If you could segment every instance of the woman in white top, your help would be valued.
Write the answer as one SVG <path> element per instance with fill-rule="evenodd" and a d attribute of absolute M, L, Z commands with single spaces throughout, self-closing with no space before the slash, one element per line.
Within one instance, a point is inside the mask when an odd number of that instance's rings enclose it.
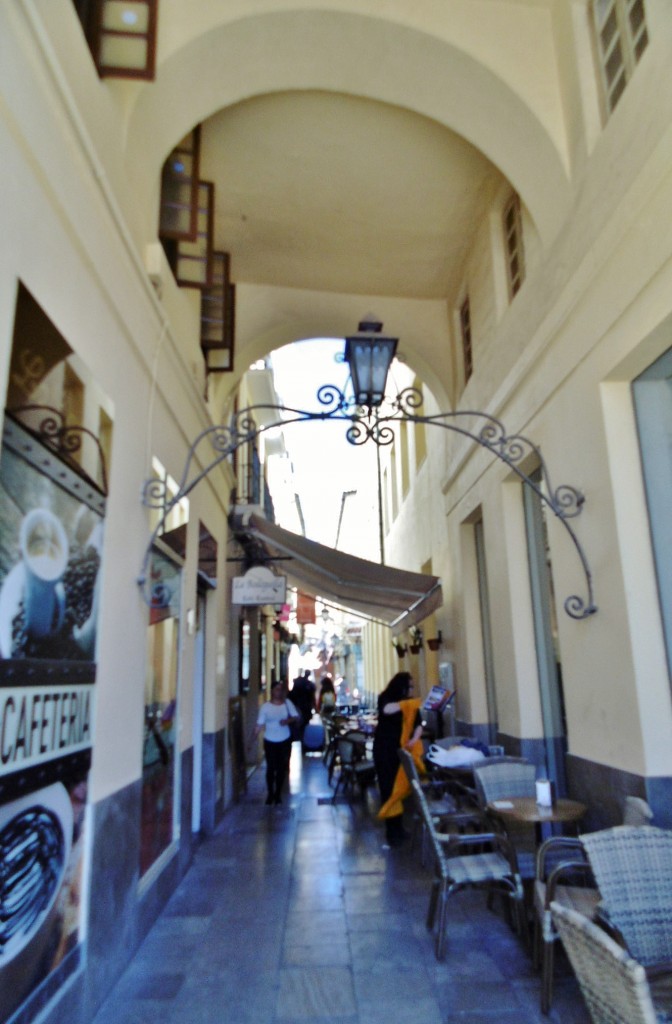
<path fill-rule="evenodd" d="M 300 719 L 299 713 L 294 705 L 285 696 L 285 690 L 283 682 L 276 682 L 271 689 L 271 699 L 260 707 L 253 735 L 254 740 L 264 728 L 264 748 L 266 764 L 267 804 L 281 804 L 282 789 L 288 772 L 291 749 L 291 737 L 290 724 Z"/>

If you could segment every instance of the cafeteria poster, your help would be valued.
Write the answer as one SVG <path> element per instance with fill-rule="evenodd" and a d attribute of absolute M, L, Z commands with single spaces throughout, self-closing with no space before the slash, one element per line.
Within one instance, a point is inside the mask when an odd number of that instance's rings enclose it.
<path fill-rule="evenodd" d="M 101 492 L 16 419 L 6 415 L 0 464 L 0 855 L 3 867 L 0 883 L 0 1022 L 7 1020 L 41 982 L 50 977 L 57 987 L 77 965 L 82 921 L 82 889 L 88 773 L 91 759 L 96 673 L 95 656 L 105 500 Z"/>

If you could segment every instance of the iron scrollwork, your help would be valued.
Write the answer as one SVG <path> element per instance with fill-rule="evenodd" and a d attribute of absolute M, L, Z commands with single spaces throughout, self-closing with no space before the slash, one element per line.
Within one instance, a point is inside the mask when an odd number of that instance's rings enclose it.
<path fill-rule="evenodd" d="M 317 391 L 317 400 L 322 409 L 306 410 L 280 405 L 262 404 L 249 407 L 236 414 L 228 425 L 218 425 L 203 430 L 191 446 L 177 490 L 170 496 L 165 481 L 150 479 L 144 485 L 142 498 L 144 506 L 162 511 L 151 537 L 138 581 L 149 604 L 156 606 L 163 598 L 148 582 L 148 567 L 153 543 L 160 534 L 171 509 L 218 465 L 242 446 L 266 431 L 295 423 L 313 421 L 342 421 L 347 423 L 346 440 L 357 447 L 370 441 L 379 446 L 391 445 L 395 438 L 394 423 L 408 422 L 440 427 L 461 435 L 479 445 L 508 466 L 526 486 L 530 487 L 561 524 L 571 539 L 580 561 L 586 581 L 587 598 L 574 594 L 564 600 L 564 609 L 571 618 L 578 620 L 586 619 L 597 611 L 594 599 L 592 577 L 585 553 L 569 520 L 579 515 L 586 499 L 577 488 L 566 484 L 553 487 L 547 466 L 539 448 L 523 434 L 508 434 L 502 421 L 487 413 L 470 410 L 421 415 L 422 395 L 417 388 L 407 388 L 372 411 L 358 406 L 335 385 L 325 383 Z M 540 481 L 529 477 L 521 466 L 531 455 L 539 469 Z M 255 415 L 275 412 L 278 419 L 259 428 Z M 196 455 L 208 442 L 215 454 L 202 459 Z"/>
<path fill-rule="evenodd" d="M 108 491 L 105 455 L 99 439 L 92 431 L 81 425 L 68 423 L 61 411 L 50 406 L 35 404 L 29 404 L 8 409 L 8 415 L 19 423 L 57 456 L 62 459 L 78 474 L 107 496 Z M 100 471 L 100 482 L 95 481 L 80 465 L 78 458 L 85 437 L 88 437 L 96 449 Z"/>

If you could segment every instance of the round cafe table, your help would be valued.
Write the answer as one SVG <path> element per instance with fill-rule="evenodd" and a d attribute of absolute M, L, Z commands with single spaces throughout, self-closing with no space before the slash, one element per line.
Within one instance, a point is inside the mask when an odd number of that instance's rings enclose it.
<path fill-rule="evenodd" d="M 552 806 L 540 806 L 534 797 L 513 797 L 499 799 L 487 804 L 487 810 L 503 819 L 535 825 L 537 841 L 541 842 L 542 824 L 547 823 L 577 823 L 585 815 L 587 808 L 583 803 L 566 798 L 559 798 L 555 800 Z"/>

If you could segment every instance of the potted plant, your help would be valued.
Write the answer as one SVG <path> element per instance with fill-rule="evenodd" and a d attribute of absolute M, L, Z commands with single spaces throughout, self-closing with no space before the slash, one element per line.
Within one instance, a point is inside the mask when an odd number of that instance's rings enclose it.
<path fill-rule="evenodd" d="M 399 642 L 392 641 L 399 658 L 403 658 L 408 650 L 407 646 L 402 644 Z"/>
<path fill-rule="evenodd" d="M 435 651 L 439 649 L 442 643 L 442 633 L 439 629 L 437 637 L 433 638 L 429 638 L 427 641 L 430 650 Z"/>
<path fill-rule="evenodd" d="M 410 652 L 417 655 L 421 650 L 423 643 L 423 637 L 422 630 L 418 628 L 411 628 L 411 635 Z"/>

